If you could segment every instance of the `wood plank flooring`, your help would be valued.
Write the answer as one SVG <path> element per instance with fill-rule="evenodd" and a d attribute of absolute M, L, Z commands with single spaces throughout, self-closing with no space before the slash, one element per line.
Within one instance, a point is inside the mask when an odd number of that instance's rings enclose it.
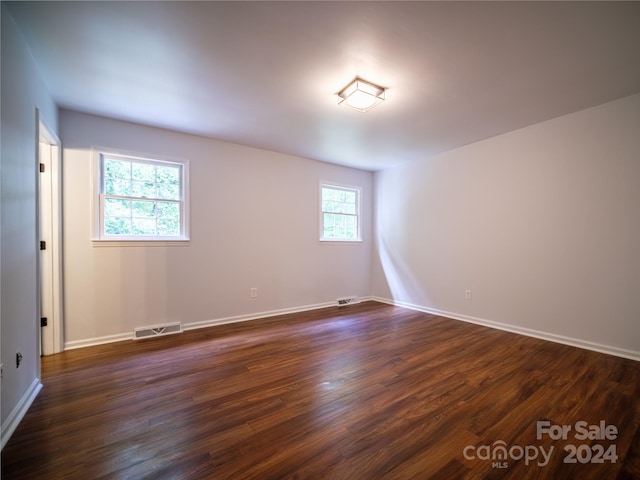
<path fill-rule="evenodd" d="M 640 363 L 373 302 L 191 331 L 178 335 L 85 348 L 43 358 L 43 389 L 2 453 L 2 479 L 410 479 L 640 479 Z M 576 440 L 576 421 L 598 426 L 602 420 L 618 429 L 616 439 Z M 537 421 L 548 421 L 550 426 L 571 425 L 566 439 L 537 438 Z M 565 463 L 568 443 L 577 446 L 576 463 Z M 603 463 L 590 463 L 602 459 L 597 444 L 610 453 Z M 505 446 L 506 458 L 496 456 L 499 446 Z M 545 465 L 540 448 L 551 453 Z M 617 461 L 609 461 L 614 447 Z"/>

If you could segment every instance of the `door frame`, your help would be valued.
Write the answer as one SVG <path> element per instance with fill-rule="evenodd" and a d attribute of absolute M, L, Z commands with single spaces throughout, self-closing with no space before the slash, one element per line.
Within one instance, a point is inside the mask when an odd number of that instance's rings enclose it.
<path fill-rule="evenodd" d="M 63 293 L 63 267 L 62 260 L 63 250 L 62 219 L 62 152 L 61 143 L 57 136 L 42 122 L 38 111 L 37 130 L 37 153 L 36 157 L 37 193 L 37 236 L 36 248 L 38 248 L 37 259 L 38 291 L 38 338 L 41 348 L 41 355 L 47 355 L 62 352 L 64 348 L 63 326 L 64 322 Z M 42 308 L 43 296 L 46 292 L 51 310 L 46 314 L 48 323 L 47 327 L 40 327 L 40 320 L 43 315 Z M 43 257 L 39 248 L 40 241 L 46 239 L 42 237 L 46 237 L 48 255 Z M 42 231 L 42 218 L 47 215 L 49 227 L 47 233 Z M 46 199 L 41 198 L 42 182 L 48 182 L 45 187 L 48 194 Z M 40 174 L 40 163 L 45 163 L 46 175 Z M 44 147 L 50 148 L 50 154 L 43 160 L 40 154 L 46 154 Z M 45 261 L 49 274 L 43 277 L 42 268 Z M 43 288 L 43 282 L 49 282 L 47 288 Z"/>

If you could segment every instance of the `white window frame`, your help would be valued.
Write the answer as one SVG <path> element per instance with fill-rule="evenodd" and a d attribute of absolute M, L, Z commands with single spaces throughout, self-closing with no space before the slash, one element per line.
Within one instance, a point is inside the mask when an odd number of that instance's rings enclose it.
<path fill-rule="evenodd" d="M 341 243 L 358 244 L 362 243 L 362 187 L 322 181 L 320 182 L 319 195 L 319 241 L 326 244 Z M 356 193 L 356 215 L 355 213 L 357 224 L 357 238 L 330 238 L 324 236 L 324 213 L 335 213 L 333 212 L 324 212 L 323 207 L 323 195 L 322 197 L 323 188 L 328 188 L 338 190 L 342 190 Z"/>
<path fill-rule="evenodd" d="M 172 245 L 183 245 L 189 243 L 189 161 L 184 159 L 177 159 L 104 148 L 93 148 L 92 189 L 92 241 L 94 246 L 124 246 L 149 245 L 153 246 Z M 110 235 L 104 233 L 104 200 L 107 195 L 103 193 L 104 177 L 103 167 L 105 158 L 121 159 L 134 162 L 158 165 L 166 165 L 179 166 L 181 174 L 180 195 L 179 203 L 180 207 L 180 236 L 172 236 Z M 146 200 L 150 200 L 146 197 L 131 197 Z"/>

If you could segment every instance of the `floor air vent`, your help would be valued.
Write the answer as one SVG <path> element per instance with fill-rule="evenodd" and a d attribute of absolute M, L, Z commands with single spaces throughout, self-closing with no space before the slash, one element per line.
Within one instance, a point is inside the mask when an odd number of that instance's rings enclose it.
<path fill-rule="evenodd" d="M 337 299 L 337 305 L 340 306 L 344 306 L 356 303 L 358 303 L 357 296 L 350 296 L 348 297 L 342 297 Z"/>
<path fill-rule="evenodd" d="M 182 333 L 182 328 L 180 323 L 171 323 L 173 324 L 168 324 L 145 327 L 136 328 L 134 331 L 134 339 L 138 339 L 147 338 L 178 333 Z"/>

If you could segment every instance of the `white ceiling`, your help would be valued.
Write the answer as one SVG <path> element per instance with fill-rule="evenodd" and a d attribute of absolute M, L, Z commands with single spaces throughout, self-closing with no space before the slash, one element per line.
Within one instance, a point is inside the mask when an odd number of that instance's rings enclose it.
<path fill-rule="evenodd" d="M 62 107 L 192 133 L 324 161 L 373 170 L 430 155 L 608 101 L 640 92 L 640 2 L 441 2 L 9 2 L 9 9 L 26 39 L 55 101 Z M 357 75 L 389 88 L 386 101 L 365 114 L 337 105 L 336 93 Z"/>

